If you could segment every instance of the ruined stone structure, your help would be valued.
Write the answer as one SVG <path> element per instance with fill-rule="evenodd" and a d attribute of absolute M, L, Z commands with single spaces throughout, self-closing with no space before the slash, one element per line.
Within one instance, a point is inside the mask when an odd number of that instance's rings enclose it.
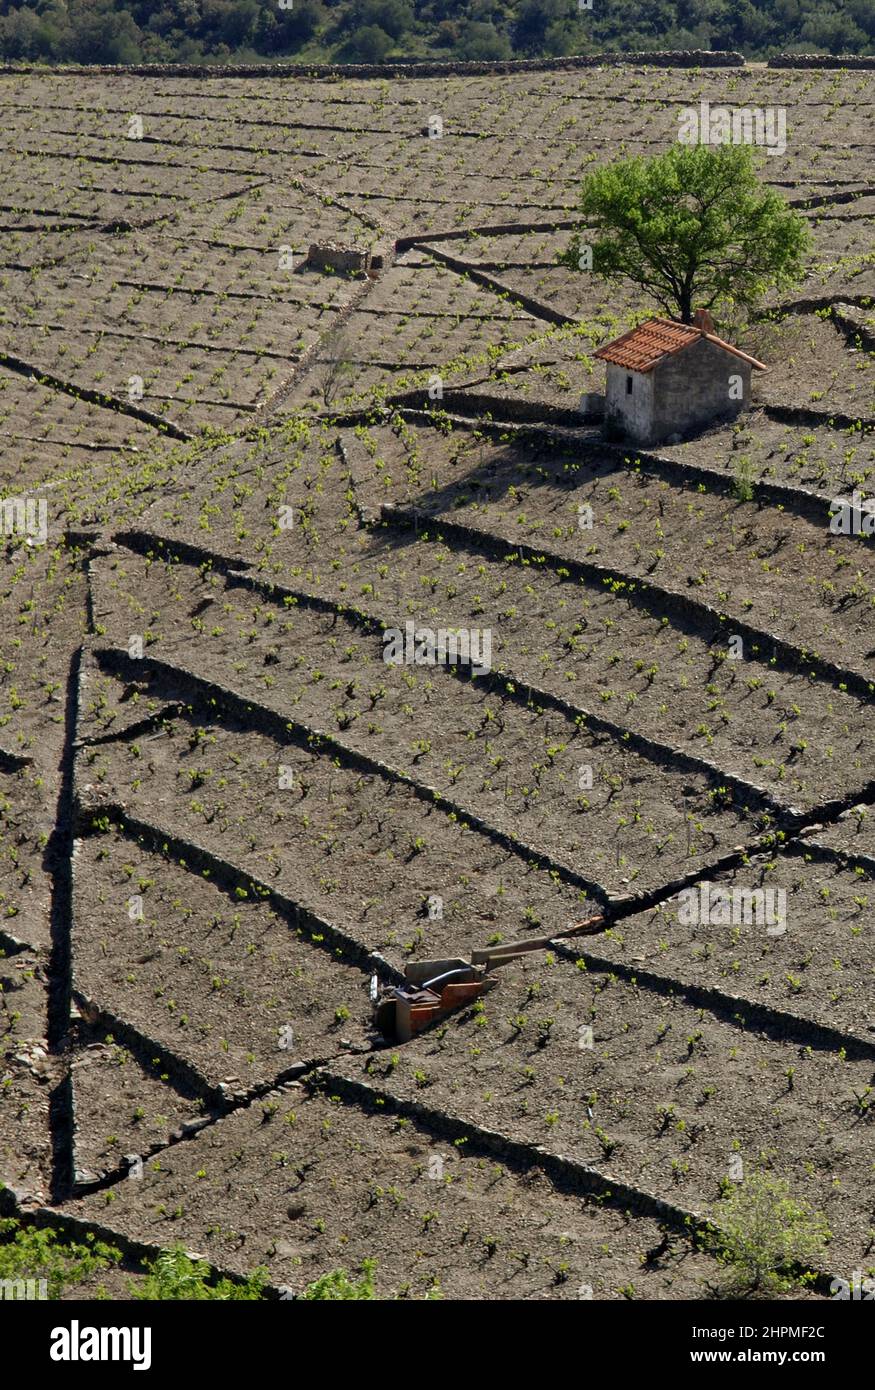
<path fill-rule="evenodd" d="M 373 264 L 370 250 L 365 248 L 345 247 L 329 242 L 310 245 L 306 263 L 308 267 L 319 270 L 329 270 L 344 274 L 360 273 L 371 269 Z"/>
<path fill-rule="evenodd" d="M 356 274 L 367 274 L 374 278 L 395 259 L 392 245 L 384 241 L 367 248 L 343 246 L 333 242 L 315 243 L 310 245 L 305 263 L 308 268 L 347 275 Z"/>

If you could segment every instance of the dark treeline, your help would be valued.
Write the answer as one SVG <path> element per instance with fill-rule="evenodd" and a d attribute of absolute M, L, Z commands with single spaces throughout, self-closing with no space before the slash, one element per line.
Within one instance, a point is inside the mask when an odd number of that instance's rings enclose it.
<path fill-rule="evenodd" d="M 601 50 L 630 51 L 661 48 L 735 49 L 752 58 L 765 58 L 779 52 L 874 53 L 875 7 L 871 0 L 587 0 L 531 0 L 1 0 L 0 5 L 0 56 L 8 60 L 90 63 L 188 62 L 261 62 L 273 60 L 379 62 L 388 59 L 496 59 L 557 56 Z"/>

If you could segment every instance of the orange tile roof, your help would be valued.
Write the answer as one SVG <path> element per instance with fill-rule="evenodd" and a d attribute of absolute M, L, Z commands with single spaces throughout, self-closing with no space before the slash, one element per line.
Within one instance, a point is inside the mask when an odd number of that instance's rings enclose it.
<path fill-rule="evenodd" d="M 682 324 L 668 319 L 656 318 L 643 323 L 595 352 L 594 357 L 636 372 L 648 372 L 667 356 L 679 352 L 702 336 L 760 370 L 767 370 L 764 364 L 726 342 L 713 333 L 709 333 L 693 325 Z"/>

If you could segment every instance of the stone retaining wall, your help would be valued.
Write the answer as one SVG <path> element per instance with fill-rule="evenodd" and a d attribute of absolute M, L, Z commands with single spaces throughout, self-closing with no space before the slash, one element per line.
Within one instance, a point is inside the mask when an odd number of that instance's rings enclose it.
<path fill-rule="evenodd" d="M 499 435 L 511 428 L 518 437 L 526 436 L 564 450 L 571 446 L 581 451 L 598 455 L 611 454 L 622 464 L 632 455 L 645 471 L 670 481 L 685 478 L 695 485 L 701 482 L 710 490 L 729 496 L 735 493 L 734 479 L 730 474 L 644 449 L 615 444 L 580 428 L 574 431 L 558 426 L 503 418 L 497 413 L 505 398 L 490 398 L 492 419 L 446 412 L 453 425 L 470 429 L 474 424 L 481 432 Z M 813 520 L 817 524 L 829 525 L 831 497 L 804 487 L 758 479 L 753 483 L 756 501 L 789 508 L 795 513 Z M 400 406 L 399 413 L 413 424 L 433 425 L 435 409 L 444 403 L 430 402 L 428 410 Z M 373 414 L 369 410 L 332 417 L 338 426 L 373 423 Z"/>
<path fill-rule="evenodd" d="M 370 1085 L 362 1080 L 327 1068 L 307 1079 L 310 1086 L 327 1085 L 331 1092 L 366 1111 L 379 1108 L 379 1114 L 397 1114 L 408 1117 L 431 1133 L 454 1141 L 462 1137 L 473 1150 L 494 1155 L 512 1167 L 530 1171 L 535 1164 L 548 1175 L 559 1190 L 597 1195 L 606 1205 L 668 1222 L 674 1228 L 693 1238 L 698 1232 L 714 1230 L 703 1216 L 688 1208 L 681 1208 L 644 1189 L 625 1182 L 572 1158 L 563 1156 L 528 1141 L 515 1139 L 504 1133 L 484 1127 L 462 1117 Z"/>
<path fill-rule="evenodd" d="M 752 648 L 759 651 L 759 660 L 794 674 L 816 673 L 818 677 L 835 685 L 843 682 L 851 692 L 863 699 L 871 698 L 874 686 L 866 674 L 844 667 L 796 647 L 775 633 L 722 613 L 705 601 L 694 599 L 680 591 L 666 588 L 651 579 L 639 576 L 631 579 L 637 587 L 637 602 L 630 589 L 629 602 L 655 616 L 665 614 L 705 636 L 705 623 L 711 622 L 713 643 L 727 634 L 738 635 Z M 387 503 L 381 506 L 381 518 L 388 524 L 399 524 L 437 531 L 458 541 L 462 546 L 485 552 L 500 560 L 505 559 L 509 549 L 535 564 L 544 561 L 555 570 L 566 569 L 573 575 L 586 581 L 629 582 L 626 572 L 592 561 L 576 560 L 550 549 L 510 540 L 497 534 L 410 506 L 405 507 Z"/>
<path fill-rule="evenodd" d="M 21 74 L 213 79 L 327 79 L 331 80 L 418 79 L 451 76 L 512 75 L 516 73 L 566 71 L 608 66 L 637 66 L 691 68 L 748 68 L 744 55 L 736 51 L 676 50 L 629 53 L 606 52 L 555 58 L 494 61 L 426 61 L 418 63 L 336 64 L 261 63 L 257 64 L 179 64 L 85 65 L 0 64 L 0 76 Z M 875 69 L 875 55 L 781 54 L 769 58 L 766 66 L 771 69 Z"/>
<path fill-rule="evenodd" d="M 875 56 L 799 54 L 782 54 L 768 59 L 767 67 L 771 68 L 875 68 Z"/>
<path fill-rule="evenodd" d="M 712 986 L 655 973 L 636 963 L 630 964 L 596 954 L 558 939 L 551 942 L 551 950 L 566 960 L 582 959 L 591 970 L 615 975 L 668 999 L 680 997 L 693 1006 L 702 1007 L 727 1022 L 738 1022 L 742 1030 L 755 1030 L 780 1041 L 790 1040 L 828 1052 L 835 1052 L 843 1048 L 851 1060 L 875 1058 L 875 1042 L 856 1035 L 742 996 L 733 995 Z"/>
<path fill-rule="evenodd" d="M 732 789 L 737 803 L 756 813 L 768 808 L 788 830 L 805 819 L 802 812 L 777 801 L 765 788 L 730 773 L 701 756 L 663 744 L 621 726 L 592 710 L 585 710 L 588 729 L 623 740 L 624 745 L 656 764 L 701 773 Z M 232 562 L 201 548 L 145 532 L 130 531 L 117 534 L 114 539 L 139 553 L 158 547 L 188 563 L 200 564 L 211 559 L 214 568 L 275 602 L 291 596 L 301 605 L 329 613 L 339 612 L 367 632 L 383 632 L 383 623 L 352 605 L 335 603 L 304 592 L 280 586 L 236 570 Z M 581 713 L 580 708 L 558 696 L 525 681 L 509 691 L 507 677 L 494 671 L 475 678 L 485 688 L 524 707 L 532 700 L 573 720 Z M 440 794 L 426 784 L 414 782 L 376 759 L 368 759 L 323 732 L 324 744 L 351 762 L 356 758 L 366 773 L 375 770 L 392 779 L 405 782 L 431 801 Z M 191 691 L 198 682 L 206 694 L 221 699 L 224 688 L 192 676 L 176 663 L 172 667 L 149 657 L 135 663 L 121 651 L 111 649 L 119 666 L 127 661 L 141 669 L 145 660 L 157 669 L 164 667 L 178 683 L 188 676 Z M 235 709 L 246 703 L 247 719 L 251 722 L 255 711 L 265 709 L 254 701 L 229 692 L 223 698 Z M 453 804 L 450 808 L 479 828 L 479 818 Z M 546 856 L 529 845 L 522 846 L 527 857 L 544 861 Z M 546 865 L 572 881 L 571 871 L 550 861 Z M 287 716 L 282 717 L 286 740 L 292 736 Z M 455 668 L 459 679 L 471 679 L 465 668 Z M 492 826 L 486 833 L 511 839 Z M 502 555 L 508 550 L 506 541 L 499 544 Z M 270 711 L 270 720 L 281 718 Z"/>
<path fill-rule="evenodd" d="M 151 669 L 156 675 L 182 687 L 193 703 L 203 706 L 208 700 L 215 715 L 226 712 L 267 737 L 308 749 L 312 735 L 347 767 L 402 785 L 430 806 L 456 816 L 460 824 L 469 826 L 521 859 L 553 873 L 607 907 L 609 898 L 603 887 L 525 841 L 498 828 L 424 782 L 416 780 L 379 759 L 367 756 L 324 732 L 296 722 L 253 700 L 245 698 L 223 685 L 200 678 L 181 666 L 146 657 L 135 661 L 118 648 L 100 648 L 97 654 L 103 668 L 128 679 L 134 671 Z M 337 943 L 351 961 L 383 975 L 387 967 L 379 953 L 367 949 L 361 943 L 259 881 L 256 877 L 194 842 L 175 839 L 170 831 L 133 818 L 122 804 L 92 804 L 76 795 L 76 823 L 81 834 L 90 833 L 92 817 L 101 813 L 170 847 L 171 852 L 188 857 L 189 863 L 234 877 L 243 887 L 249 882 L 267 890 L 273 903 L 288 911 L 297 926 L 302 924 Z M 270 586 L 258 586 L 257 592 L 270 593 Z"/>
<path fill-rule="evenodd" d="M 204 64 L 64 65 L 54 67 L 29 64 L 8 64 L 0 66 L 0 75 L 15 73 L 55 74 L 65 76 L 138 76 L 166 78 L 286 78 L 371 79 L 400 78 L 416 79 L 449 76 L 500 75 L 519 73 L 581 69 L 611 65 L 621 66 L 700 67 L 745 67 L 743 54 L 728 51 L 678 50 L 635 53 L 606 52 L 597 54 L 531 60 L 471 61 L 365 64 L 313 64 L 279 63 L 210 65 Z"/>

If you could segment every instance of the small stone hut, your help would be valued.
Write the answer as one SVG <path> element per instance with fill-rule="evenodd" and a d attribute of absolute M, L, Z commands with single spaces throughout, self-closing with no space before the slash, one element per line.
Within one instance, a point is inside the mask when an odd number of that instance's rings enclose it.
<path fill-rule="evenodd" d="M 699 309 L 690 325 L 663 318 L 651 319 L 596 351 L 594 356 L 606 362 L 605 430 L 645 446 L 676 436 L 683 437 L 718 421 L 730 419 L 750 406 L 752 369 L 766 370 L 765 365 L 715 335 L 710 313 Z"/>

